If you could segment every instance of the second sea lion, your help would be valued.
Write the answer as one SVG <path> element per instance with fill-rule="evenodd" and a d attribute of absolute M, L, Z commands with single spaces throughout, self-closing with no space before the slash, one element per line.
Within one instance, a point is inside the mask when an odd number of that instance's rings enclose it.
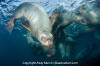
<path fill-rule="evenodd" d="M 30 31 L 32 35 L 38 39 L 42 45 L 49 47 L 53 44 L 53 35 L 51 33 L 52 28 L 52 24 L 47 14 L 44 10 L 39 4 L 31 2 L 24 2 L 26 3 L 22 3 L 19 7 L 16 8 L 12 18 L 10 21 L 9 23 L 8 21 L 7 29 L 10 33 L 13 29 L 14 25 L 14 20 L 18 18 L 23 18 L 23 17 L 28 20 L 28 24 L 25 24 L 27 23 L 23 21 L 22 23 L 23 27 L 24 27 L 29 31 Z"/>

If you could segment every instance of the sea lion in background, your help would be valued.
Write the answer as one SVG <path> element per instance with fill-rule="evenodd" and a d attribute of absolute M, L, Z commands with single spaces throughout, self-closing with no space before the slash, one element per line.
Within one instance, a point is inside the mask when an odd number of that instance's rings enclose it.
<path fill-rule="evenodd" d="M 59 12 L 55 13 L 56 15 L 54 15 L 55 17 L 58 13 L 59 16 L 57 16 L 58 17 L 53 20 L 56 21 L 52 23 L 57 23 L 59 24 L 55 27 L 57 27 L 55 31 L 57 31 L 60 27 L 64 26 L 68 26 L 69 25 L 73 23 L 71 22 L 76 22 L 80 24 L 93 26 L 98 25 L 100 25 L 100 8 L 96 7 L 94 7 L 94 5 L 87 2 L 87 3 L 83 5 L 78 8 L 78 14 L 76 13 L 71 11 L 67 11 L 67 10 L 64 12 L 59 13 L 61 12 L 57 13 Z M 91 31 L 95 30 L 95 27 L 91 27 L 93 28 L 89 28 L 84 32 L 91 32 Z M 61 19 L 61 21 L 58 21 L 58 19 Z"/>
<path fill-rule="evenodd" d="M 56 27 L 53 32 L 55 33 L 53 34 L 57 33 L 57 30 L 61 27 L 67 26 L 66 27 L 73 23 L 74 22 L 85 25 L 87 25 L 87 22 L 85 18 L 84 20 L 84 17 L 76 14 L 75 12 L 67 11 L 63 12 L 60 12 L 62 13 L 58 12 L 54 14 L 53 13 L 52 19 L 52 23 L 54 23 L 53 27 L 54 26 L 56 25 Z M 88 30 L 88 29 L 87 28 L 87 30 Z M 90 30 L 90 29 L 89 28 L 89 30 Z"/>
<path fill-rule="evenodd" d="M 88 3 L 87 3 L 84 5 L 79 7 L 78 11 L 79 11 L 80 16 L 81 16 L 85 19 L 86 19 L 87 22 L 88 20 L 87 24 L 94 25 L 100 24 L 100 8 L 97 7 L 92 4 Z"/>
<path fill-rule="evenodd" d="M 8 21 L 7 29 L 10 33 L 13 29 L 14 25 L 14 20 L 18 18 L 23 18 L 23 17 L 28 20 L 28 24 L 25 24 L 27 23 L 23 21 L 22 23 L 23 27 L 24 27 L 29 31 L 30 31 L 32 35 L 38 39 L 42 45 L 49 47 L 52 46 L 53 42 L 53 35 L 51 33 L 52 29 L 52 25 L 51 21 L 50 21 L 48 16 L 46 12 L 44 10 L 39 4 L 31 2 L 24 2 L 26 3 L 22 3 L 19 7 L 16 8 L 12 18 L 11 19 L 9 23 Z"/>

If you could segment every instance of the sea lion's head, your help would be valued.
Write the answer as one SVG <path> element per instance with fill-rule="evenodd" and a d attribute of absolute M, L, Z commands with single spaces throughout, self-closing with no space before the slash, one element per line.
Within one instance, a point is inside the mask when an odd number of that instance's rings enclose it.
<path fill-rule="evenodd" d="M 38 37 L 38 39 L 42 45 L 49 47 L 53 45 L 53 35 L 49 32 L 41 32 Z"/>

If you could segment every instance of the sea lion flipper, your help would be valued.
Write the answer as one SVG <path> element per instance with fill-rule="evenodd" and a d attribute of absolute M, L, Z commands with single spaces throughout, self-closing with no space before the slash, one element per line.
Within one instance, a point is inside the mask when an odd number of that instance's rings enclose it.
<path fill-rule="evenodd" d="M 26 24 L 26 22 L 22 21 L 22 26 L 27 29 L 27 30 L 31 32 L 31 30 L 29 26 L 29 25 Z"/>
<path fill-rule="evenodd" d="M 57 19 L 60 15 L 60 13 L 56 12 L 58 13 L 53 14 L 51 17 L 52 26 L 56 21 Z"/>
<path fill-rule="evenodd" d="M 14 18 L 11 18 L 11 19 L 8 23 L 6 27 L 6 28 L 10 34 L 12 32 L 14 25 Z"/>

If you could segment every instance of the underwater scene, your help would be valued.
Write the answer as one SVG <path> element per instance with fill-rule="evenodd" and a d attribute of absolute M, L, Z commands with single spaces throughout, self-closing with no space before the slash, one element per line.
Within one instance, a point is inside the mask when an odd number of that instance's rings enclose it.
<path fill-rule="evenodd" d="M 0 0 L 0 66 L 32 66 L 36 65 L 45 66 L 50 64 L 52 66 L 99 66 L 100 57 L 100 0 Z"/>

